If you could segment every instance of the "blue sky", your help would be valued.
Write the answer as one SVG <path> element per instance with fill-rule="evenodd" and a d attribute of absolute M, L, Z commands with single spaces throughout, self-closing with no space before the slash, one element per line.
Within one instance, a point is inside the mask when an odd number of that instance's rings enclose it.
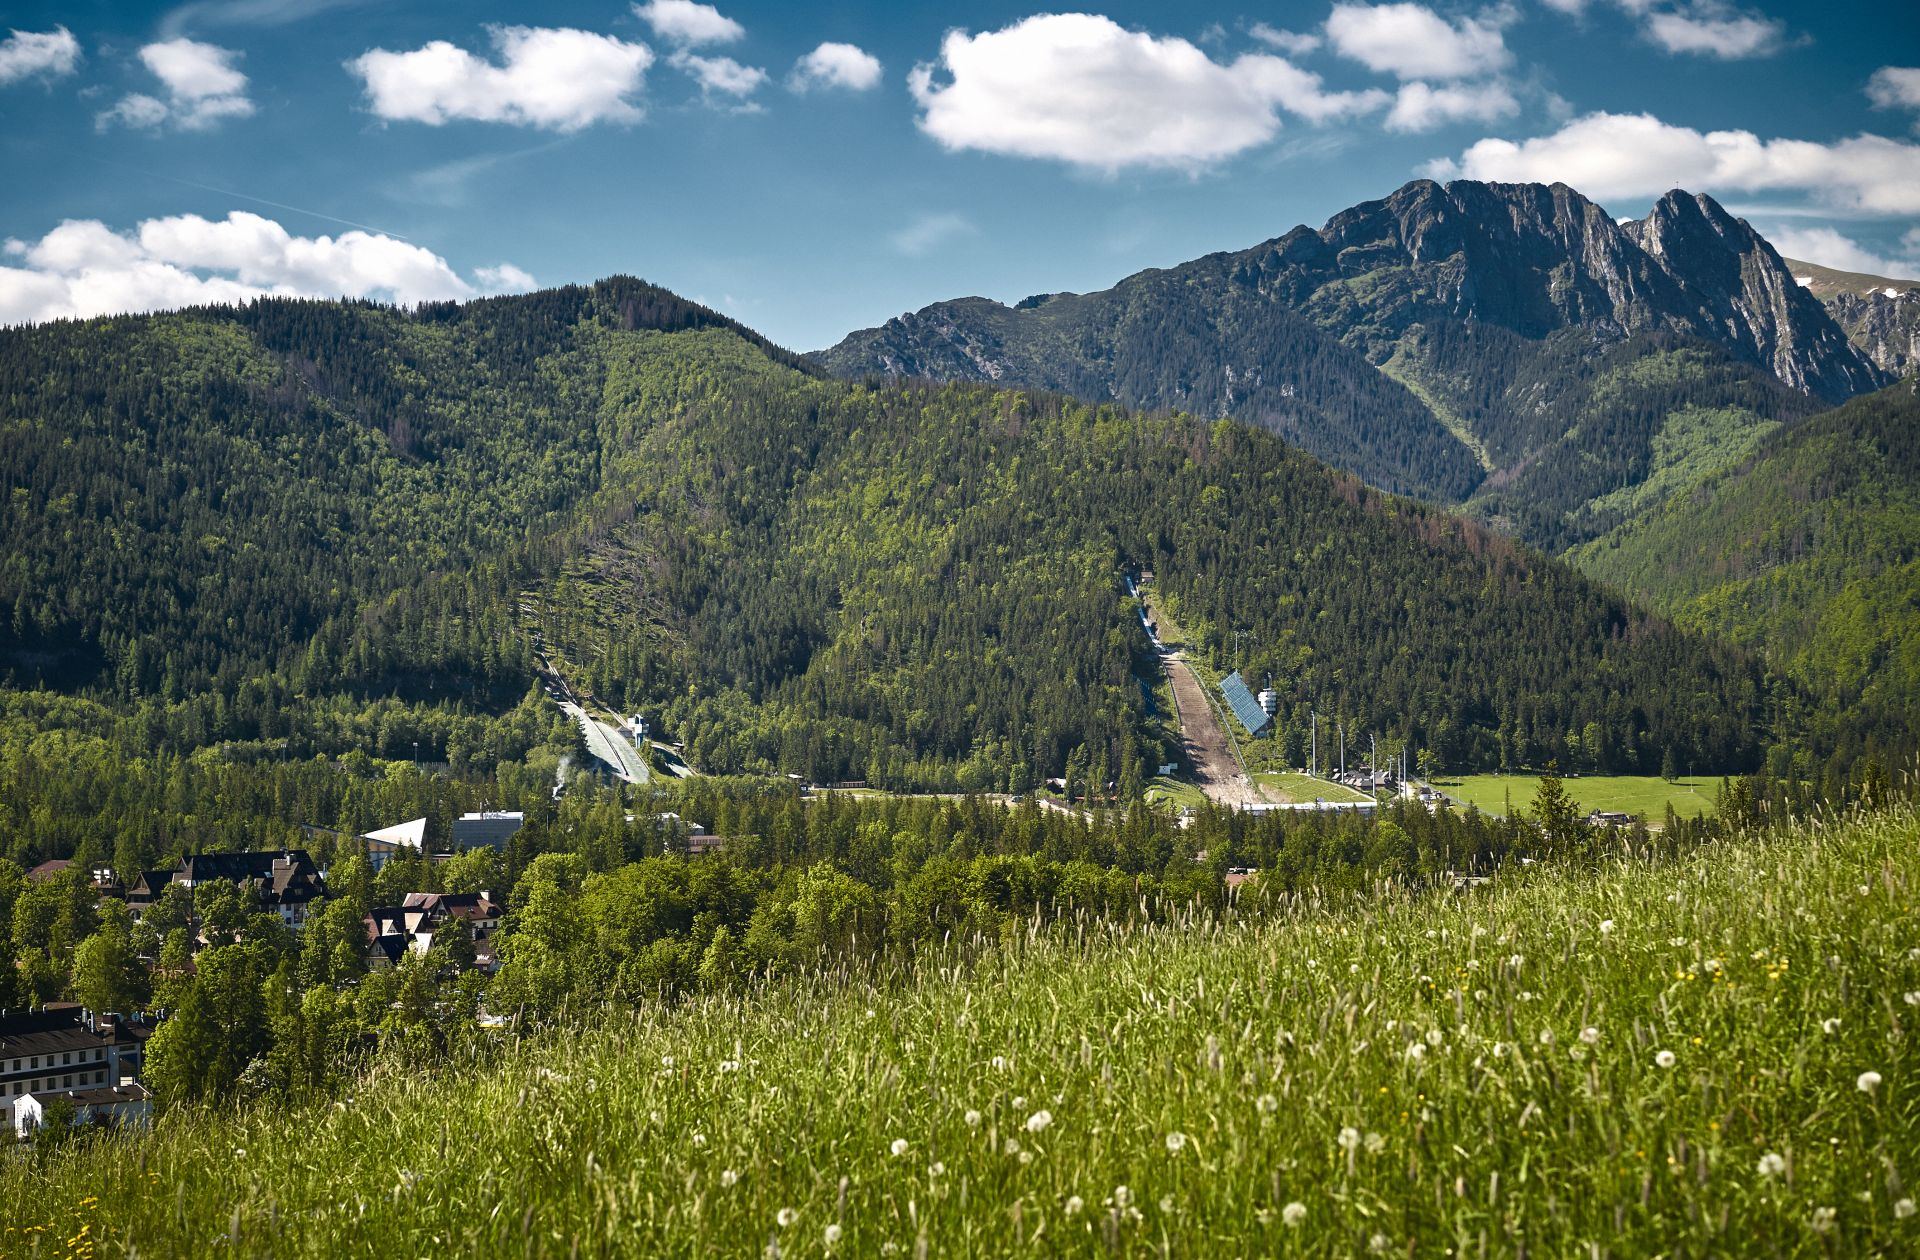
<path fill-rule="evenodd" d="M 0 12 L 0 323 L 292 291 L 416 300 L 637 274 L 724 310 L 785 344 L 808 350 L 938 298 L 1100 288 L 1135 270 L 1255 243 L 1389 191 L 1417 175 L 1566 180 L 1620 215 L 1639 214 L 1670 185 L 1713 193 L 1796 254 L 1832 264 L 1920 276 L 1920 24 L 1910 3 L 1750 4 L 1726 0 L 1513 0 L 1509 3 L 1100 4 L 1062 13 L 1030 5 L 692 3 L 369 3 L 356 0 L 212 0 L 152 7 L 71 1 Z"/>

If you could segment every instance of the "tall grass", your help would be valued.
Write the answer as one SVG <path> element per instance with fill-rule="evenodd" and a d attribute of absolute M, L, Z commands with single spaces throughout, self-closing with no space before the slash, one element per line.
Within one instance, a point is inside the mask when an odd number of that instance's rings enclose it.
<path fill-rule="evenodd" d="M 1262 923 L 1109 929 L 1091 922 L 1009 943 L 966 965 L 776 981 L 737 996 L 595 1017 L 509 1046 L 494 1062 L 425 1075 L 390 1053 L 345 1098 L 292 1109 L 176 1112 L 153 1130 L 0 1169 L 0 1255 L 279 1256 L 1005 1255 L 1021 1254 L 1554 1256 L 1916 1254 L 1920 1111 L 1911 1028 L 1920 1018 L 1920 820 L 1911 811 L 1706 848 L 1675 862 L 1520 876 L 1468 895 L 1383 893 L 1350 904 L 1303 900 Z"/>

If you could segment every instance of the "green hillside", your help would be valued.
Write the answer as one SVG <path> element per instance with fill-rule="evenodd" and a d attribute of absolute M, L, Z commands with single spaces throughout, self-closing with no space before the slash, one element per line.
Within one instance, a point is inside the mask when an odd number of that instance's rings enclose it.
<path fill-rule="evenodd" d="M 1724 473 L 1707 478 L 1651 515 L 1570 553 L 1577 566 L 1605 582 L 1640 593 L 1687 624 L 1766 653 L 1835 708 L 1863 712 L 1869 727 L 1894 744 L 1910 741 L 1912 714 L 1920 703 L 1920 393 L 1912 379 L 1786 430 Z"/>
<path fill-rule="evenodd" d="M 0 662 L 15 686 L 51 685 L 136 715 L 150 742 L 179 750 L 236 739 L 292 756 L 349 750 L 485 766 L 511 754 L 479 719 L 520 705 L 541 651 L 605 703 L 661 718 L 703 771 L 792 771 L 897 786 L 1019 789 L 1068 765 L 1133 785 L 1167 750 L 1144 745 L 1140 676 L 1154 668 L 1119 586 L 1124 565 L 1146 568 L 1202 653 L 1276 678 L 1289 699 L 1282 730 L 1303 731 L 1309 702 L 1362 728 L 1413 734 L 1461 769 L 1562 755 L 1573 732 L 1599 769 L 1651 772 L 1670 750 L 1721 770 L 1753 765 L 1764 740 L 1762 681 L 1752 660 L 1645 617 L 1565 568 L 1443 513 L 1383 497 L 1259 432 L 977 386 L 888 386 L 826 380 L 722 318 L 633 280 L 408 313 L 362 304 L 263 302 L 247 308 L 57 325 L 0 334 L 0 455 L 12 544 L 0 572 Z M 392 708 L 377 724 L 356 720 L 370 704 Z"/>
<path fill-rule="evenodd" d="M 1912 946 L 1912 903 L 1920 882 L 1920 825 L 1910 814 L 1712 844 L 1679 861 L 1504 874 L 1474 894 L 1383 892 L 1370 899 L 1311 897 L 1274 916 L 1011 934 L 984 955 L 780 980 L 682 1002 L 591 1012 L 424 1072 L 416 1045 L 396 1037 L 344 1100 L 176 1109 L 150 1133 L 114 1135 L 31 1159 L 0 1160 L 0 1257 L 55 1254 L 76 1238 L 89 1254 L 319 1256 L 458 1253 L 552 1257 L 779 1255 L 1402 1255 L 1440 1249 L 1489 1254 L 1895 1255 L 1920 1247 L 1912 1169 L 1920 1147 L 1911 1005 L 1920 977 Z"/>

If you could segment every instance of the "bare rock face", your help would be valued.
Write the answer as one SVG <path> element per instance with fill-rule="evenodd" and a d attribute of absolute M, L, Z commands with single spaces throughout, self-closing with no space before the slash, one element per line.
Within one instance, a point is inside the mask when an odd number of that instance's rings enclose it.
<path fill-rule="evenodd" d="M 1901 291 L 1875 290 L 1866 294 L 1839 292 L 1826 302 L 1828 311 L 1857 347 L 1882 371 L 1903 376 L 1920 367 L 1920 287 Z"/>

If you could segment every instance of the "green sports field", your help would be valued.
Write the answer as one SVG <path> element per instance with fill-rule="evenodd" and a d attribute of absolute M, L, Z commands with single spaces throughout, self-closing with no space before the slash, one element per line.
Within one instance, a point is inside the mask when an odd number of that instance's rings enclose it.
<path fill-rule="evenodd" d="M 1712 813 L 1721 782 L 1720 777 L 1698 776 L 1670 783 L 1656 776 L 1585 776 L 1561 780 L 1570 795 L 1583 811 L 1604 810 L 1632 813 L 1656 825 L 1664 818 L 1666 806 L 1670 801 L 1677 815 L 1687 818 Z M 1485 813 L 1505 815 L 1510 794 L 1513 810 L 1529 809 L 1537 792 L 1538 776 L 1489 774 L 1435 779 L 1433 785 L 1461 804 L 1471 803 Z"/>
<path fill-rule="evenodd" d="M 1346 802 L 1372 800 L 1370 795 L 1325 780 L 1294 772 L 1260 772 L 1255 775 L 1256 783 L 1270 793 L 1284 794 L 1291 802 L 1325 801 Z"/>

